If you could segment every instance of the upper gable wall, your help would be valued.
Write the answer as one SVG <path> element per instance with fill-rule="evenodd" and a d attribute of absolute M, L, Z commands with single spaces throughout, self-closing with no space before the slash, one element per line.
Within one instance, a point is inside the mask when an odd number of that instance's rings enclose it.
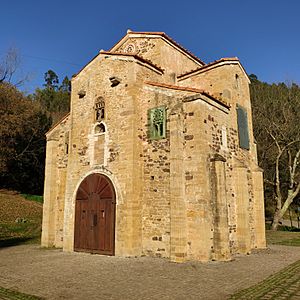
<path fill-rule="evenodd" d="M 252 157 L 253 162 L 256 158 L 256 151 L 254 143 L 251 104 L 249 88 L 249 80 L 242 68 L 236 63 L 225 63 L 227 64 L 217 65 L 211 69 L 205 70 L 201 73 L 189 76 L 185 79 L 179 79 L 177 85 L 202 89 L 215 96 L 221 96 L 225 101 L 231 105 L 230 114 L 229 112 L 230 117 L 231 127 L 237 129 L 237 118 L 236 109 L 239 104 L 246 109 L 248 116 L 248 122 L 250 145 L 250 151 L 238 151 L 241 153 L 237 156 L 244 157 Z"/>
<path fill-rule="evenodd" d="M 221 96 L 224 100 L 234 106 L 237 103 L 245 107 L 250 109 L 251 106 L 250 101 L 249 85 L 248 80 L 244 72 L 238 64 L 223 64 L 225 65 L 216 66 L 212 69 L 206 70 L 201 73 L 191 76 L 185 79 L 178 79 L 178 85 L 202 89 L 216 96 Z"/>
<path fill-rule="evenodd" d="M 129 37 L 119 48 L 115 48 L 113 52 L 125 52 L 129 51 L 130 45 L 132 53 L 136 53 L 140 56 L 151 61 L 157 65 L 165 70 L 165 77 L 169 77 L 169 81 L 168 79 L 167 82 L 175 82 L 175 76 L 172 74 L 178 75 L 189 71 L 197 68 L 201 65 L 195 61 L 182 52 L 182 50 L 177 49 L 168 42 L 159 37 L 155 38 L 143 37 Z"/>

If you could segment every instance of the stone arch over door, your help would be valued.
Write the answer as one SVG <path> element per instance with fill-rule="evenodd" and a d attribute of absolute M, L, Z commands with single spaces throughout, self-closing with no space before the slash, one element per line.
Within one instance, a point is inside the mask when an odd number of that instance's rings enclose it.
<path fill-rule="evenodd" d="M 115 191 L 112 183 L 108 177 L 102 174 L 96 173 L 92 173 L 83 180 L 79 186 L 76 194 L 75 213 L 74 249 L 74 251 L 80 251 L 110 255 L 114 255 L 115 251 L 115 224 L 116 196 Z"/>

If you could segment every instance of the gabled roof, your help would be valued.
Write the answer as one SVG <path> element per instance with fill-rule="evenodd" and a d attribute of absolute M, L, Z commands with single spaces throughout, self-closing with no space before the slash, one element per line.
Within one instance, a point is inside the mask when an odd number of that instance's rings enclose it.
<path fill-rule="evenodd" d="M 70 113 L 69 111 L 68 113 L 67 113 L 53 125 L 52 126 L 46 133 L 46 135 L 47 135 L 53 130 L 60 124 L 69 117 Z"/>
<path fill-rule="evenodd" d="M 239 65 L 240 68 L 247 78 L 249 82 L 251 82 L 250 81 L 246 72 L 244 68 L 237 57 L 233 57 L 231 58 L 222 58 L 200 67 L 194 70 L 192 70 L 177 76 L 177 78 L 179 81 L 190 77 L 198 74 L 226 64 L 235 64 Z"/>
<path fill-rule="evenodd" d="M 134 32 L 130 30 L 128 30 L 126 35 L 113 46 L 109 51 L 114 51 L 124 43 L 128 38 L 135 37 L 141 37 L 143 36 L 149 38 L 157 38 L 157 37 L 161 38 L 167 42 L 172 46 L 187 56 L 200 66 L 205 65 L 205 64 L 202 60 L 185 48 L 178 43 L 166 34 L 163 32 Z"/>
<path fill-rule="evenodd" d="M 96 55 L 86 64 L 75 74 L 72 75 L 72 78 L 74 78 L 93 61 L 100 55 L 102 54 L 107 55 L 123 56 L 132 57 L 139 61 L 148 65 L 155 69 L 161 73 L 164 73 L 164 69 L 163 69 L 155 64 L 149 60 L 141 57 L 141 56 L 138 55 L 133 53 L 113 52 L 108 51 L 100 50 L 100 52 Z"/>
<path fill-rule="evenodd" d="M 115 56 L 125 56 L 132 57 L 141 62 L 149 65 L 162 73 L 164 73 L 164 69 L 158 66 L 151 61 L 140 56 L 136 54 L 132 53 L 114 52 L 100 50 L 100 54 L 103 54 Z"/>
<path fill-rule="evenodd" d="M 227 108 L 230 108 L 230 104 L 224 101 L 222 98 L 218 97 L 217 97 L 202 89 L 195 88 L 189 87 L 179 86 L 162 83 L 155 82 L 149 81 L 145 81 L 145 84 L 158 87 L 176 90 L 185 91 L 190 92 L 199 93 L 213 100 L 218 103 Z"/>

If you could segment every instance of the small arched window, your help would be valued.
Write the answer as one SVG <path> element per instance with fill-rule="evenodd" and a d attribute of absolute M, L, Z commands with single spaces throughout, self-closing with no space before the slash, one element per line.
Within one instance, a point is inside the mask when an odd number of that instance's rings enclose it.
<path fill-rule="evenodd" d="M 240 78 L 238 74 L 235 74 L 235 85 L 236 89 L 239 89 L 240 87 Z"/>
<path fill-rule="evenodd" d="M 100 121 L 105 119 L 105 102 L 103 97 L 99 97 L 96 99 L 95 106 L 95 119 L 96 121 Z"/>
<path fill-rule="evenodd" d="M 95 130 L 95 134 L 98 134 L 105 133 L 106 129 L 105 130 L 105 125 L 103 123 L 99 123 L 101 124 L 96 125 Z"/>

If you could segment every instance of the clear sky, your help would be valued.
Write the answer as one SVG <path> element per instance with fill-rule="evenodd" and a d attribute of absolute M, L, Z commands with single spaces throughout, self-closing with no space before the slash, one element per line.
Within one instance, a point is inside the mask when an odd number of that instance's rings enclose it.
<path fill-rule="evenodd" d="M 150 0 L 146 1 L 128 0 L 54 0 L 50 1 L 32 0 L 6 0 L 1 2 L 0 13 L 1 17 L 0 36 L 0 56 L 2 57 L 10 46 L 18 49 L 22 58 L 21 71 L 25 74 L 30 74 L 31 80 L 23 86 L 23 90 L 30 92 L 43 84 L 44 73 L 49 69 L 55 70 L 61 81 L 66 74 L 70 77 L 75 73 L 102 49 L 108 50 L 130 29 L 134 31 L 163 31 L 183 46 L 207 63 L 223 57 L 230 57 L 237 56 L 249 74 L 253 73 L 257 75 L 260 80 L 270 82 L 293 81 L 300 84 L 300 0 L 218 0 Z"/>

